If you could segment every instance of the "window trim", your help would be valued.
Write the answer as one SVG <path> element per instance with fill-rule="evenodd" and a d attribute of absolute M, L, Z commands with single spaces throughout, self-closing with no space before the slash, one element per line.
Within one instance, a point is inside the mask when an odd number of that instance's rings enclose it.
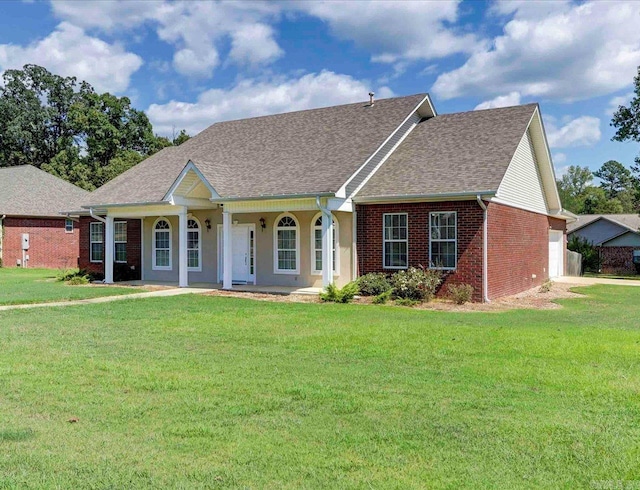
<path fill-rule="evenodd" d="M 115 233 L 116 224 L 124 224 L 125 226 L 125 234 L 128 235 L 128 234 L 127 225 L 127 221 L 121 220 L 119 221 L 114 221 L 114 242 L 113 246 L 114 248 L 113 253 L 114 259 L 114 263 L 122 263 L 126 264 L 128 260 L 122 261 L 120 261 L 116 260 L 117 255 L 116 250 L 116 244 L 119 243 L 124 243 L 125 245 L 125 257 L 127 254 L 127 240 L 123 241 L 117 241 L 116 238 L 116 231 Z"/>
<path fill-rule="evenodd" d="M 65 233 L 72 234 L 74 233 L 75 227 L 73 219 L 67 218 L 65 220 Z M 71 230 L 68 229 L 69 225 L 68 227 L 69 223 L 71 226 Z"/>
<path fill-rule="evenodd" d="M 300 222 L 292 213 L 286 212 L 277 216 L 274 222 L 273 241 L 273 270 L 274 274 L 300 275 L 300 243 L 301 239 L 300 234 Z M 281 228 L 278 227 L 279 222 L 285 217 L 291 217 L 296 224 L 295 231 L 296 229 L 296 266 L 295 270 L 285 269 L 278 269 L 278 232 Z M 286 229 L 291 229 L 287 227 Z"/>
<path fill-rule="evenodd" d="M 312 219 L 310 225 L 311 230 L 310 253 L 311 262 L 310 266 L 311 270 L 311 275 L 322 275 L 322 270 L 316 270 L 315 267 L 316 259 L 315 254 L 317 250 L 315 246 L 315 231 L 319 229 L 322 230 L 322 226 L 316 226 L 315 224 L 318 218 L 322 218 L 322 212 L 318 212 Z M 334 276 L 339 276 L 340 268 L 339 228 L 339 223 L 335 216 L 333 216 L 334 230 L 334 240 L 335 244 L 334 251 Z M 320 251 L 322 251 L 321 247 Z"/>
<path fill-rule="evenodd" d="M 163 271 L 161 270 L 169 271 L 173 270 L 172 265 L 173 245 L 172 240 L 173 240 L 172 225 L 169 219 L 165 217 L 160 217 L 155 220 L 152 229 L 152 270 L 156 270 Z M 164 231 L 168 231 L 169 235 L 169 266 L 157 266 L 156 245 L 156 234 L 158 230 L 156 230 L 156 225 L 161 221 L 166 221 L 169 226 L 168 230 L 161 230 Z M 165 249 L 159 249 L 162 250 L 167 250 Z"/>
<path fill-rule="evenodd" d="M 407 212 L 396 212 L 392 213 L 383 213 L 382 218 L 382 259 L 383 269 L 394 270 L 406 270 L 409 265 L 409 221 Z M 394 216 L 396 215 L 402 215 L 406 216 L 407 239 L 401 240 L 395 240 L 391 239 L 387 240 L 385 233 L 385 226 L 386 216 Z M 386 248 L 385 246 L 387 242 L 390 243 L 406 243 L 407 265 L 405 266 L 386 266 Z"/>
<path fill-rule="evenodd" d="M 457 211 L 450 210 L 448 211 L 434 211 L 429 213 L 429 220 L 428 224 L 429 236 L 429 269 L 448 271 L 453 271 L 457 270 L 458 243 L 457 236 Z M 453 214 L 455 219 L 455 228 L 454 226 L 455 235 L 455 239 L 432 239 L 431 220 L 433 215 L 437 215 L 440 214 Z M 445 243 L 449 243 L 453 242 L 455 247 L 454 260 L 454 267 L 438 267 L 432 266 L 432 250 L 431 246 L 432 242 Z"/>
<path fill-rule="evenodd" d="M 104 243 L 105 239 L 104 234 L 104 224 L 98 220 L 90 222 L 89 232 L 90 248 L 89 246 L 90 258 L 90 263 L 103 263 L 104 259 Z M 102 244 L 102 253 L 103 259 L 99 260 L 95 260 L 93 257 L 93 243 L 98 243 Z M 102 240 L 98 242 L 93 240 L 93 233 L 92 229 L 94 225 L 98 225 L 101 230 L 101 236 Z"/>
<path fill-rule="evenodd" d="M 198 267 L 186 267 L 189 272 L 202 272 L 202 227 L 200 222 L 195 216 L 187 217 L 187 233 L 193 230 L 188 228 L 188 222 L 192 220 L 198 225 L 197 232 L 198 230 Z M 188 236 L 187 239 L 187 256 L 189 251 L 194 249 L 189 249 L 188 244 Z"/>

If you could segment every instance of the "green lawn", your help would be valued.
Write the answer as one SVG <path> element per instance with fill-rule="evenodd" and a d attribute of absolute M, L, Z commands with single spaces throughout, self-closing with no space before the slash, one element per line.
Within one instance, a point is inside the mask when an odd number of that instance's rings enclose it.
<path fill-rule="evenodd" d="M 0 488 L 469 488 L 633 488 L 640 479 L 640 289 L 599 286 L 580 290 L 589 297 L 562 301 L 565 309 L 495 313 L 445 313 L 386 306 L 274 303 L 220 297 L 182 296 L 60 308 L 0 312 Z"/>
<path fill-rule="evenodd" d="M 615 279 L 636 280 L 640 280 L 640 274 L 629 275 L 603 274 L 587 272 L 583 275 L 586 277 L 589 277 L 607 279 Z"/>
<path fill-rule="evenodd" d="M 55 280 L 59 271 L 50 269 L 34 269 L 0 268 L 0 305 L 15 304 L 40 303 L 73 300 L 115 295 L 128 294 L 142 291 L 124 287 L 71 286 Z"/>

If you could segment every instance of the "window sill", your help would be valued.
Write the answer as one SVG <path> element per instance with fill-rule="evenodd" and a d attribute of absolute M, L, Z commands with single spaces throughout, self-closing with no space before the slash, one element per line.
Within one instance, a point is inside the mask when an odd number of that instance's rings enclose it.
<path fill-rule="evenodd" d="M 300 274 L 299 270 L 276 270 L 278 269 L 274 270 L 274 274 L 289 275 L 298 275 Z"/>

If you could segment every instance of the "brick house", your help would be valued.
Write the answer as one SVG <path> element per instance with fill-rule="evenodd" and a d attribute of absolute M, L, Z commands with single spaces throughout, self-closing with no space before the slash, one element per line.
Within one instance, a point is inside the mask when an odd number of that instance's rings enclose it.
<path fill-rule="evenodd" d="M 427 93 L 395 98 L 241 120 L 216 123 L 182 145 L 160 151 L 92 193 L 79 209 L 82 237 L 80 265 L 104 274 L 106 283 L 114 280 L 114 268 L 128 267 L 138 271 L 143 281 L 173 282 L 183 287 L 193 283 L 220 283 L 229 290 L 237 284 L 319 288 L 335 281 L 340 286 L 370 271 L 392 272 L 415 265 L 440 269 L 447 283 L 467 283 L 473 285 L 477 302 L 529 289 L 563 273 L 567 215 L 562 210 L 538 104 L 452 114 L 438 115 Z"/>
<path fill-rule="evenodd" d="M 575 236 L 585 239 L 598 249 L 600 260 L 600 271 L 604 273 L 619 274 L 636 274 L 640 269 L 640 214 L 593 214 L 591 215 L 579 215 L 576 221 L 568 224 L 568 240 Z"/>
<path fill-rule="evenodd" d="M 61 179 L 29 165 L 0 168 L 0 264 L 4 267 L 22 267 L 67 268 L 77 267 L 79 254 L 80 234 L 77 228 L 77 218 L 61 216 L 60 212 L 69 207 L 71 203 L 78 203 L 87 199 L 89 193 Z"/>

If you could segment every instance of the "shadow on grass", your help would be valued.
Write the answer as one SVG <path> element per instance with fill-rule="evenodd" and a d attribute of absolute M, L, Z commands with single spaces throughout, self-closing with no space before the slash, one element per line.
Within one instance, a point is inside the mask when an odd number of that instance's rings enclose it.
<path fill-rule="evenodd" d="M 31 429 L 0 429 L 0 442 L 18 442 L 27 440 L 31 439 L 35 437 L 35 432 Z"/>

